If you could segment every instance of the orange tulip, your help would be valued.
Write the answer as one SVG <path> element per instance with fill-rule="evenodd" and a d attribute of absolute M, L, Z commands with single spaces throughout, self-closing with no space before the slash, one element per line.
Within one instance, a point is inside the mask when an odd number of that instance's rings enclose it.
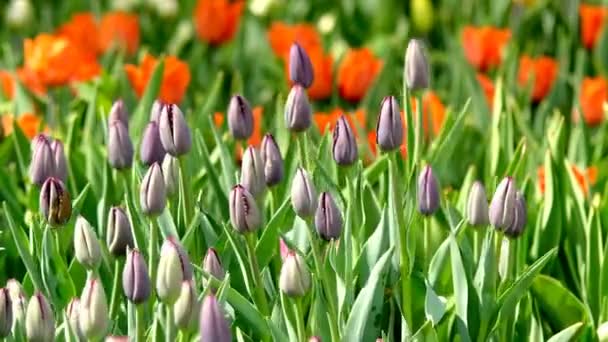
<path fill-rule="evenodd" d="M 349 50 L 343 59 L 337 73 L 337 82 L 340 95 L 346 100 L 355 102 L 361 100 L 365 95 L 367 91 L 372 84 L 379 73 L 383 65 L 382 61 L 374 56 L 370 49 L 364 48 L 359 49 L 353 49 Z"/>
<path fill-rule="evenodd" d="M 225 120 L 224 119 L 224 115 L 220 112 L 215 112 L 213 116 L 213 121 L 214 123 L 217 128 L 221 128 L 222 127 Z"/>
<path fill-rule="evenodd" d="M 593 48 L 599 37 L 603 29 L 604 22 L 608 17 L 608 7 L 601 5 L 594 6 L 594 5 L 581 4 L 579 8 L 581 29 L 581 39 L 585 47 L 589 49 Z"/>
<path fill-rule="evenodd" d="M 603 109 L 603 103 L 608 102 L 608 81 L 600 77 L 595 78 L 587 78 L 583 79 L 580 94 L 579 100 L 585 122 L 589 125 L 596 125 L 602 122 L 604 116 Z"/>
<path fill-rule="evenodd" d="M 72 16 L 71 20 L 60 27 L 56 33 L 61 36 L 66 38 L 81 49 L 82 52 L 96 55 L 99 50 L 99 31 L 98 26 L 93 14 L 87 12 L 85 13 L 78 13 Z"/>
<path fill-rule="evenodd" d="M 308 90 L 308 94 L 311 99 L 318 100 L 322 100 L 331 97 L 332 89 L 333 59 L 331 55 L 325 54 L 320 50 L 313 50 L 309 55 L 313 67 L 314 75 L 314 79 L 312 85 Z M 286 69 L 289 67 L 286 61 Z M 288 75 L 288 69 L 285 74 Z"/>
<path fill-rule="evenodd" d="M 159 97 L 163 102 L 172 103 L 180 103 L 185 93 L 191 78 L 188 64 L 173 56 L 166 56 L 164 59 L 164 68 Z M 146 52 L 139 66 L 129 64 L 124 66 L 128 78 L 137 95 L 140 97 L 142 96 L 155 68 L 157 63 L 157 59 Z"/>
<path fill-rule="evenodd" d="M 27 138 L 31 139 L 37 134 L 41 132 L 41 122 L 42 122 L 41 118 L 31 113 L 24 113 L 16 119 L 17 124 L 23 132 Z M 11 134 L 13 130 L 13 122 L 15 119 L 12 114 L 6 114 L 2 116 L 2 125 L 5 136 L 7 136 Z M 44 127 L 42 131 L 48 131 L 48 127 Z"/>
<path fill-rule="evenodd" d="M 557 76 L 558 69 L 558 65 L 556 60 L 552 58 L 543 56 L 535 59 L 525 55 L 520 58 L 520 62 L 518 76 L 518 81 L 521 86 L 526 87 L 533 79 L 532 98 L 533 102 L 538 102 L 544 98 L 550 91 Z"/>
<path fill-rule="evenodd" d="M 355 136 L 358 136 L 358 128 L 366 128 L 366 114 L 363 109 L 359 109 L 352 113 L 346 113 L 340 108 L 336 108 L 329 112 L 318 112 L 313 114 L 313 119 L 317 126 L 321 134 L 325 134 L 328 127 L 331 130 L 333 130 L 335 126 L 337 121 L 341 115 L 346 114 L 346 118 L 349 123 L 353 129 Z"/>
<path fill-rule="evenodd" d="M 493 104 L 495 89 L 494 85 L 492 81 L 489 77 L 484 74 L 480 73 L 477 73 L 476 77 L 479 83 L 480 84 L 485 96 L 489 107 L 492 108 Z"/>
<path fill-rule="evenodd" d="M 0 89 L 1 89 L 4 96 L 9 99 L 12 99 L 14 95 L 14 82 L 12 74 L 6 71 L 2 70 L 0 70 Z"/>
<path fill-rule="evenodd" d="M 322 50 L 321 38 L 315 27 L 309 24 L 304 23 L 302 24 L 288 25 L 282 22 L 273 22 L 268 32 L 268 39 L 271 47 L 275 54 L 286 61 L 288 61 L 289 53 L 291 45 L 296 42 L 310 54 L 316 50 Z"/>
<path fill-rule="evenodd" d="M 597 180 L 597 173 L 598 171 L 596 166 L 592 166 L 586 169 L 579 169 L 576 165 L 572 165 L 572 171 L 578 184 L 585 195 L 587 195 L 589 191 L 590 186 L 594 185 Z M 545 176 L 545 171 L 543 166 L 540 166 L 537 171 L 538 182 L 541 193 L 545 192 L 546 185 Z"/>
<path fill-rule="evenodd" d="M 117 11 L 115 12 L 109 12 L 102 17 L 99 27 L 99 47 L 102 52 L 105 52 L 112 48 L 117 46 L 132 55 L 136 53 L 139 45 L 140 37 L 139 20 L 137 16 L 126 12 Z"/>
<path fill-rule="evenodd" d="M 438 96 L 433 92 L 428 92 L 423 95 L 422 101 L 423 127 L 425 135 L 429 135 L 429 129 L 428 125 L 431 124 L 433 131 L 433 135 L 436 136 L 440 133 L 442 126 L 445 120 L 446 109 Z M 416 102 L 412 97 L 412 110 L 414 114 L 413 117 L 416 118 Z"/>
<path fill-rule="evenodd" d="M 228 41 L 232 39 L 237 30 L 244 5 L 244 1 L 240 1 L 231 2 L 227 0 L 198 0 L 194 13 L 194 22 L 197 35 L 202 40 L 210 44 L 220 44 Z"/>
<path fill-rule="evenodd" d="M 17 71 L 17 75 L 19 79 L 25 86 L 27 88 L 33 93 L 39 96 L 43 96 L 46 92 L 46 87 L 33 71 L 25 68 L 18 68 Z"/>
<path fill-rule="evenodd" d="M 500 64 L 502 51 L 510 39 L 511 33 L 509 29 L 500 29 L 488 26 L 481 27 L 465 26 L 462 32 L 462 40 L 465 56 L 471 65 L 481 71 L 487 70 Z"/>

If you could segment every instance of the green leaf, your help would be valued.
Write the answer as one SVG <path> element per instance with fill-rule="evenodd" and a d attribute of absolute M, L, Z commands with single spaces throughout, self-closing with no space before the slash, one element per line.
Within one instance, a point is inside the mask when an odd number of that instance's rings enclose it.
<path fill-rule="evenodd" d="M 149 118 L 149 114 L 153 104 L 159 94 L 162 82 L 164 70 L 164 59 L 159 61 L 155 68 L 138 105 L 135 110 L 131 122 L 132 127 L 131 130 L 135 132 L 141 132 Z"/>
<path fill-rule="evenodd" d="M 468 292 L 468 284 L 465 270 L 460 250 L 457 243 L 456 238 L 452 233 L 449 238 L 450 242 L 450 248 L 451 266 L 453 283 L 453 287 L 456 303 L 456 309 L 457 319 L 460 323 L 458 325 L 458 331 L 462 339 L 469 340 L 468 330 L 468 305 L 469 301 Z"/>
<path fill-rule="evenodd" d="M 438 338 L 431 321 L 427 321 L 414 335 L 411 339 L 414 342 L 437 342 Z"/>
<path fill-rule="evenodd" d="M 287 198 L 278 209 L 263 230 L 262 234 L 258 241 L 255 249 L 260 269 L 262 269 L 269 264 L 271 260 L 276 254 L 276 250 L 279 244 L 279 240 L 280 230 L 283 224 L 286 213 L 291 209 L 291 203 L 289 198 Z"/>
<path fill-rule="evenodd" d="M 557 280 L 546 275 L 540 274 L 532 281 L 531 291 L 540 308 L 544 314 L 544 319 L 551 323 L 551 326 L 557 329 L 564 329 L 578 322 L 590 322 L 589 313 L 587 309 L 580 300 Z"/>
<path fill-rule="evenodd" d="M 431 321 L 434 326 L 438 325 L 444 315 L 446 311 L 446 302 L 444 298 L 440 298 L 435 292 L 428 282 L 426 282 L 425 308 L 426 318 Z"/>
<path fill-rule="evenodd" d="M 227 146 L 223 141 L 213 123 L 210 115 L 208 121 L 209 126 L 215 140 L 216 146 L 220 153 L 220 160 L 222 168 L 222 174 L 224 182 L 223 188 L 229 190 L 234 184 L 234 174 L 235 176 L 234 158 Z"/>
<path fill-rule="evenodd" d="M 366 284 L 372 269 L 389 245 L 388 226 L 388 210 L 386 207 L 382 212 L 381 220 L 374 232 L 365 243 L 362 248 L 358 259 L 356 263 L 356 269 L 358 272 L 359 284 Z"/>
<path fill-rule="evenodd" d="M 28 166 L 30 162 L 30 142 L 24 134 L 20 127 L 18 125 L 16 119 L 13 122 L 13 133 L 11 134 L 13 141 L 13 145 L 14 145 L 18 163 L 22 178 L 23 177 L 27 177 L 28 173 Z"/>
<path fill-rule="evenodd" d="M 547 340 L 547 342 L 566 342 L 573 341 L 577 340 L 576 336 L 578 335 L 580 331 L 583 326 L 583 322 L 578 322 L 564 329 Z"/>
<path fill-rule="evenodd" d="M 167 207 L 157 218 L 157 222 L 159 226 L 163 239 L 165 239 L 169 236 L 173 236 L 179 239 L 179 234 L 178 234 L 176 226 L 170 211 Z"/>

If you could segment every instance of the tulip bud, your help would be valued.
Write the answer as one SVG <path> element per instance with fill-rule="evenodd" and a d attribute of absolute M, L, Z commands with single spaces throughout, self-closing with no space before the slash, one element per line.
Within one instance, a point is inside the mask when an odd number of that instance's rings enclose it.
<path fill-rule="evenodd" d="M 280 273 L 279 286 L 282 292 L 289 297 L 300 297 L 305 295 L 310 290 L 311 284 L 311 276 L 305 261 L 301 256 L 293 251 L 290 251 L 284 261 Z"/>
<path fill-rule="evenodd" d="M 129 342 L 129 337 L 127 336 L 107 336 L 105 340 L 105 342 Z"/>
<path fill-rule="evenodd" d="M 423 43 L 421 40 L 415 39 L 411 39 L 408 44 L 405 59 L 405 76 L 407 84 L 409 90 L 413 91 L 426 89 L 429 85 L 429 65 L 425 53 Z"/>
<path fill-rule="evenodd" d="M 293 179 L 291 189 L 291 200 L 294 211 L 300 218 L 307 218 L 313 215 L 317 207 L 317 194 L 315 186 L 310 177 L 307 171 L 302 168 L 298 168 Z"/>
<path fill-rule="evenodd" d="M 204 271 L 205 271 L 220 281 L 223 280 L 225 276 L 225 272 L 222 265 L 218 255 L 214 248 L 209 248 L 204 258 L 202 267 Z M 206 286 L 206 282 L 204 280 L 203 285 Z"/>
<path fill-rule="evenodd" d="M 253 129 L 253 116 L 251 108 L 247 100 L 242 95 L 235 95 L 231 98 L 227 112 L 229 130 L 234 138 L 238 140 L 246 140 L 252 135 Z"/>
<path fill-rule="evenodd" d="M 160 139 L 166 152 L 176 157 L 183 155 L 190 151 L 192 143 L 190 130 L 185 120 L 182 112 L 176 104 L 167 104 L 163 106 L 159 120 L 159 125 Z"/>
<path fill-rule="evenodd" d="M 160 116 L 161 113 L 164 106 L 164 103 L 157 99 L 158 100 L 155 100 L 152 106 L 150 113 L 150 121 L 154 121 L 158 124 Z"/>
<path fill-rule="evenodd" d="M 0 288 L 0 338 L 6 338 L 11 332 L 12 327 L 13 323 L 13 319 L 12 304 L 8 288 Z"/>
<path fill-rule="evenodd" d="M 203 301 L 200 314 L 200 342 L 231 342 L 232 339 L 229 325 L 217 301 L 216 297 L 212 294 L 208 294 Z"/>
<path fill-rule="evenodd" d="M 403 124 L 399 108 L 399 104 L 394 96 L 388 96 L 383 99 L 376 129 L 376 141 L 381 150 L 386 151 L 391 151 L 399 148 L 403 141 Z"/>
<path fill-rule="evenodd" d="M 84 341 L 85 338 L 80 327 L 79 319 L 80 313 L 80 300 L 76 297 L 71 300 L 68 305 L 66 309 L 67 322 L 69 327 L 76 336 L 79 341 Z"/>
<path fill-rule="evenodd" d="M 161 166 L 157 163 L 153 163 L 147 171 L 147 172 L 142 181 L 140 189 L 140 203 L 142 211 L 145 215 L 152 216 L 161 214 L 165 208 L 166 204 L 166 190 L 164 178 L 162 173 Z"/>
<path fill-rule="evenodd" d="M 162 169 L 167 195 L 170 196 L 176 193 L 178 189 L 179 183 L 179 179 L 180 169 L 179 160 L 169 154 L 166 154 L 162 163 Z"/>
<path fill-rule="evenodd" d="M 301 132 L 306 130 L 312 125 L 312 111 L 305 89 L 301 86 L 296 84 L 292 87 L 288 96 L 285 108 L 285 119 L 287 128 L 295 132 Z"/>
<path fill-rule="evenodd" d="M 132 164 L 134 151 L 131 139 L 129 136 L 127 128 L 122 121 L 114 121 L 110 123 L 107 150 L 108 148 L 108 160 L 111 167 L 120 170 L 130 168 Z"/>
<path fill-rule="evenodd" d="M 290 50 L 289 61 L 289 76 L 291 81 L 295 84 L 301 85 L 305 88 L 309 88 L 312 85 L 314 78 L 313 66 L 307 53 L 298 43 L 294 42 L 291 46 Z"/>
<path fill-rule="evenodd" d="M 136 248 L 128 252 L 122 275 L 122 284 L 124 293 L 128 300 L 135 304 L 140 304 L 144 302 L 149 298 L 151 291 L 151 283 L 145 261 L 140 253 Z"/>
<path fill-rule="evenodd" d="M 501 181 L 497 187 L 489 207 L 489 221 L 496 229 L 503 230 L 509 228 L 513 223 L 515 214 L 516 190 L 515 182 L 512 177 L 506 177 Z"/>
<path fill-rule="evenodd" d="M 426 165 L 422 170 L 418 182 L 418 204 L 419 212 L 424 215 L 429 216 L 435 213 L 439 207 L 439 186 L 436 178 L 430 165 Z"/>
<path fill-rule="evenodd" d="M 256 202 L 252 195 L 246 188 L 239 184 L 238 184 L 232 188 L 230 195 L 230 206 L 229 208 L 231 223 L 236 230 L 241 233 L 245 233 L 255 231 L 261 226 L 261 216 Z"/>
<path fill-rule="evenodd" d="M 155 121 L 150 121 L 146 127 L 144 131 L 140 148 L 140 158 L 142 162 L 147 166 L 149 166 L 156 162 L 162 163 L 163 159 L 166 154 L 160 139 L 160 135 L 158 125 Z"/>
<path fill-rule="evenodd" d="M 174 323 L 179 329 L 192 331 L 199 319 L 200 307 L 197 294 L 193 284 L 192 280 L 186 280 L 182 282 L 180 294 L 173 307 L 174 311 Z"/>
<path fill-rule="evenodd" d="M 57 227 L 64 225 L 70 218 L 72 209 L 70 196 L 62 181 L 56 178 L 50 177 L 44 183 L 41 190 L 39 200 L 39 205 L 42 215 L 50 226 Z"/>
<path fill-rule="evenodd" d="M 344 115 L 341 115 L 337 122 L 333 132 L 333 148 L 332 146 L 333 157 L 337 164 L 343 166 L 347 166 L 351 165 L 356 161 L 358 154 L 357 144 L 354 135 L 350 126 Z"/>
<path fill-rule="evenodd" d="M 252 146 L 248 146 L 243 155 L 241 170 L 241 183 L 254 197 L 258 198 L 263 195 L 266 189 L 264 169 L 264 164 L 258 150 Z"/>
<path fill-rule="evenodd" d="M 327 241 L 340 238 L 343 222 L 341 213 L 336 204 L 333 198 L 329 192 L 322 192 L 319 197 L 318 206 L 315 215 L 315 227 L 320 237 Z"/>
<path fill-rule="evenodd" d="M 26 335 L 28 341 L 37 342 L 49 342 L 54 340 L 55 332 L 55 320 L 51 308 L 43 294 L 36 292 L 29 302 L 26 314 Z"/>
<path fill-rule="evenodd" d="M 288 246 L 285 242 L 283 238 L 279 238 L 279 249 L 282 262 L 283 261 L 284 261 L 288 254 L 289 254 L 290 250 Z"/>
<path fill-rule="evenodd" d="M 181 288 L 181 284 L 184 280 L 188 280 L 192 279 L 192 269 L 186 253 L 181 245 L 172 237 L 168 237 L 163 244 L 161 249 L 160 258 L 158 266 L 158 275 L 156 281 L 157 294 L 163 303 L 168 304 L 174 304 L 180 294 Z"/>
<path fill-rule="evenodd" d="M 476 180 L 471 187 L 469 194 L 467 206 L 467 218 L 470 225 L 475 226 L 483 226 L 487 225 L 489 221 L 488 210 L 488 202 L 486 192 L 484 187 L 482 183 Z"/>
<path fill-rule="evenodd" d="M 79 310 L 79 325 L 84 336 L 90 340 L 96 340 L 105 335 L 108 329 L 109 319 L 108 307 L 107 305 L 106 296 L 102 284 L 97 278 L 93 277 L 87 281 L 82 293 Z"/>
<path fill-rule="evenodd" d="M 79 216 L 76 221 L 74 232 L 74 244 L 75 256 L 79 263 L 89 270 L 96 269 L 101 261 L 101 249 L 97 237 L 90 224 L 84 217 Z"/>
<path fill-rule="evenodd" d="M 29 170 L 30 178 L 33 184 L 42 185 L 46 180 L 46 179 L 55 175 L 55 160 L 50 141 L 46 136 L 39 134 L 34 139 L 32 144 L 33 148 L 33 152 Z"/>
<path fill-rule="evenodd" d="M 512 224 L 508 228 L 504 230 L 504 234 L 512 238 L 516 238 L 522 235 L 524 231 L 525 226 L 527 222 L 527 212 L 525 199 L 520 191 L 517 191 L 515 197 L 514 218 Z"/>
<path fill-rule="evenodd" d="M 127 247 L 131 248 L 134 246 L 131 225 L 126 213 L 121 207 L 113 207 L 109 210 L 107 225 L 107 234 L 106 241 L 109 252 L 115 256 L 120 256 L 125 255 Z"/>
<path fill-rule="evenodd" d="M 8 279 L 6 287 L 8 289 L 8 293 L 11 299 L 12 307 L 11 312 L 12 310 L 13 324 L 12 329 L 13 335 L 17 335 L 19 330 L 24 328 L 25 318 L 28 302 L 26 295 L 21 285 L 17 280 L 13 279 Z"/>
<path fill-rule="evenodd" d="M 311 338 L 310 336 L 309 342 L 322 342 L 321 338 L 317 336 L 312 336 Z"/>
<path fill-rule="evenodd" d="M 119 99 L 112 104 L 108 118 L 110 126 L 113 122 L 118 121 L 122 122 L 124 126 L 128 129 L 129 125 L 129 122 L 127 110 L 123 100 Z"/>
<path fill-rule="evenodd" d="M 284 175 L 284 169 L 283 160 L 278 146 L 272 134 L 266 134 L 263 139 L 261 145 L 261 158 L 264 165 L 264 176 L 266 185 L 273 186 L 281 182 Z"/>
<path fill-rule="evenodd" d="M 53 154 L 54 164 L 55 169 L 54 172 L 55 177 L 59 178 L 64 183 L 67 179 L 67 162 L 65 154 L 64 149 L 63 143 L 59 140 L 55 139 L 50 144 L 51 149 Z"/>

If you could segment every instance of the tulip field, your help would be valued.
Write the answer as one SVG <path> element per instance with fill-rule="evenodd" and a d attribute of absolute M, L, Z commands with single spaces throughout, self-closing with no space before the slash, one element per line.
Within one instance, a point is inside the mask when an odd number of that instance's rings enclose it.
<path fill-rule="evenodd" d="M 608 341 L 608 66 L 608 6 L 605 1 L 581 0 L 354 0 L 350 1 L 220 0 L 128 0 L 58 1 L 6 0 L 0 7 L 0 341 L 354 342 L 441 341 Z"/>

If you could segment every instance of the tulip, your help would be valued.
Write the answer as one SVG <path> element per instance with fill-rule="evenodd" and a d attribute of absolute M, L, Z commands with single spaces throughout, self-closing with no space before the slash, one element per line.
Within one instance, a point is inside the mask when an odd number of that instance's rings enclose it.
<path fill-rule="evenodd" d="M 501 181 L 497 187 L 489 207 L 489 222 L 497 229 L 503 230 L 508 228 L 512 225 L 515 216 L 516 188 L 515 183 L 512 177 L 506 177 Z"/>
<path fill-rule="evenodd" d="M 79 319 L 80 313 L 80 300 L 76 297 L 71 300 L 68 305 L 66 309 L 67 322 L 69 327 L 76 336 L 79 341 L 84 341 L 85 338 L 80 327 Z"/>
<path fill-rule="evenodd" d="M 146 127 L 144 131 L 140 148 L 140 158 L 143 164 L 149 166 L 156 162 L 161 164 L 166 153 L 160 139 L 160 135 L 158 125 L 155 121 L 150 121 Z"/>
<path fill-rule="evenodd" d="M 312 64 L 308 55 L 304 49 L 295 41 L 291 46 L 290 50 L 289 59 L 289 76 L 291 81 L 295 84 L 301 85 L 305 88 L 309 88 L 312 84 L 314 79 L 314 73 Z"/>
<path fill-rule="evenodd" d="M 204 271 L 208 273 L 218 280 L 223 280 L 225 276 L 225 272 L 218 255 L 214 248 L 209 248 L 204 258 L 202 267 Z M 203 284 L 206 286 L 206 282 L 204 280 Z"/>
<path fill-rule="evenodd" d="M 231 223 L 236 230 L 241 233 L 245 233 L 255 231 L 261 226 L 261 215 L 255 200 L 251 194 L 246 188 L 239 184 L 238 184 L 232 188 L 230 195 L 230 205 L 229 210 Z"/>
<path fill-rule="evenodd" d="M 121 207 L 112 207 L 109 211 L 107 225 L 107 233 L 106 242 L 110 253 L 115 256 L 120 256 L 125 255 L 127 247 L 132 248 L 134 245 L 131 225 L 126 213 Z"/>
<path fill-rule="evenodd" d="M 147 269 L 146 263 L 141 254 L 136 248 L 128 252 L 122 275 L 122 284 L 124 293 L 128 300 L 135 304 L 140 304 L 146 301 L 150 297 L 151 289 L 151 281 Z"/>
<path fill-rule="evenodd" d="M 234 138 L 238 140 L 246 140 L 253 134 L 253 114 L 250 106 L 247 100 L 242 95 L 235 95 L 231 98 L 227 112 L 229 130 Z"/>
<path fill-rule="evenodd" d="M 291 200 L 293 209 L 298 216 L 305 219 L 313 215 L 317 207 L 317 194 L 316 189 L 307 171 L 302 168 L 298 168 L 292 182 L 291 191 Z"/>
<path fill-rule="evenodd" d="M 67 178 L 67 162 L 64 150 L 64 145 L 60 140 L 54 139 L 50 144 L 51 149 L 53 154 L 54 162 L 54 169 L 55 167 L 54 173 L 55 177 L 59 178 L 62 182 L 66 182 Z"/>
<path fill-rule="evenodd" d="M 200 318 L 200 342 L 231 342 L 232 340 L 230 328 L 218 303 L 216 298 L 213 294 L 209 294 L 204 299 L 201 307 Z"/>
<path fill-rule="evenodd" d="M 415 39 L 411 39 L 408 44 L 405 59 L 405 77 L 408 89 L 412 91 L 422 90 L 428 88 L 429 84 L 429 65 L 425 53 L 423 43 L 421 40 Z"/>
<path fill-rule="evenodd" d="M 27 339 L 31 342 L 50 342 L 54 340 L 55 334 L 55 320 L 51 308 L 43 294 L 36 292 L 29 302 L 27 309 L 25 322 Z"/>
<path fill-rule="evenodd" d="M 142 211 L 145 215 L 154 216 L 161 214 L 166 206 L 167 197 L 164 177 L 162 173 L 161 167 L 158 163 L 154 163 L 149 168 L 142 181 L 140 189 L 140 203 Z"/>
<path fill-rule="evenodd" d="M 256 198 L 262 197 L 266 189 L 265 179 L 264 164 L 258 150 L 252 146 L 248 146 L 243 155 L 241 170 L 241 184 Z"/>
<path fill-rule="evenodd" d="M 435 213 L 439 207 L 439 186 L 436 178 L 430 165 L 426 165 L 423 169 L 419 177 L 418 184 L 418 208 L 420 213 L 424 215 L 429 216 Z"/>
<path fill-rule="evenodd" d="M 265 182 L 267 186 L 272 186 L 276 185 L 282 181 L 284 174 L 284 165 L 279 148 L 272 134 L 266 134 L 263 139 L 261 145 L 261 157 L 264 167 L 264 172 Z"/>
<path fill-rule="evenodd" d="M 49 177 L 44 183 L 41 190 L 39 200 L 39 205 L 42 216 L 51 227 L 58 227 L 67 223 L 70 218 L 72 210 L 70 196 L 63 183 L 57 178 Z"/>
<path fill-rule="evenodd" d="M 8 288 L 0 288 L 0 338 L 6 338 L 11 332 L 13 324 L 13 319 L 12 304 Z"/>
<path fill-rule="evenodd" d="M 114 122 L 118 121 L 122 122 L 124 126 L 128 129 L 129 125 L 128 115 L 126 107 L 123 100 L 119 99 L 119 100 L 115 101 L 112 106 L 108 117 L 108 121 L 110 125 Z"/>
<path fill-rule="evenodd" d="M 160 258 L 158 266 L 158 274 L 156 282 L 157 295 L 163 303 L 170 305 L 176 301 L 180 294 L 181 288 L 181 284 L 184 280 L 188 280 L 192 279 L 192 271 L 190 263 L 186 254 L 182 247 L 172 236 L 165 240 L 161 249 Z"/>
<path fill-rule="evenodd" d="M 30 180 L 37 185 L 41 185 L 45 182 L 47 178 L 55 176 L 55 159 L 50 141 L 46 136 L 39 134 L 34 139 L 32 144 L 33 148 L 33 152 L 29 170 Z"/>
<path fill-rule="evenodd" d="M 512 224 L 508 228 L 504 230 L 504 234 L 512 238 L 516 238 L 522 235 L 524 231 L 525 226 L 527 222 L 527 212 L 525 199 L 520 191 L 517 191 L 515 197 L 515 201 L 514 218 Z"/>
<path fill-rule="evenodd" d="M 200 306 L 197 293 L 192 280 L 186 280 L 182 282 L 180 294 L 173 306 L 174 314 L 174 323 L 179 329 L 186 330 L 193 330 L 199 318 Z"/>
<path fill-rule="evenodd" d="M 28 302 L 26 295 L 21 285 L 17 280 L 13 279 L 9 279 L 7 282 L 6 287 L 8 289 L 8 293 L 11 299 L 12 307 L 11 312 L 12 310 L 13 324 L 12 329 L 13 335 L 17 335 L 19 330 L 24 327 L 26 313 Z"/>
<path fill-rule="evenodd" d="M 107 336 L 105 340 L 105 342 L 129 342 L 129 337 L 127 336 Z"/>
<path fill-rule="evenodd" d="M 280 273 L 279 286 L 282 292 L 289 297 L 300 297 L 305 295 L 310 290 L 311 284 L 311 276 L 305 261 L 301 256 L 293 251 L 289 251 L 284 261 Z"/>
<path fill-rule="evenodd" d="M 129 136 L 128 130 L 122 121 L 112 121 L 109 126 L 109 132 L 107 150 L 108 148 L 108 160 L 111 167 L 120 170 L 130 168 L 132 164 L 134 152 L 132 142 Z"/>
<path fill-rule="evenodd" d="M 311 338 L 310 336 L 309 342 L 322 342 L 321 338 L 317 336 L 312 336 Z"/>
<path fill-rule="evenodd" d="M 282 262 L 283 261 L 284 261 L 288 254 L 289 254 L 290 250 L 288 246 L 283 238 L 279 238 L 279 249 Z"/>
<path fill-rule="evenodd" d="M 376 141 L 381 150 L 386 151 L 391 151 L 399 148 L 403 141 L 403 124 L 399 108 L 399 104 L 394 96 L 388 96 L 383 99 L 377 124 L 376 131 Z"/>
<path fill-rule="evenodd" d="M 318 204 L 315 215 L 315 228 L 320 237 L 327 241 L 340 238 L 343 222 L 341 213 L 336 204 L 333 198 L 329 192 L 322 192 L 319 197 Z"/>
<path fill-rule="evenodd" d="M 101 261 L 101 248 L 95 232 L 88 221 L 84 217 L 79 216 L 76 221 L 74 232 L 74 244 L 75 256 L 79 263 L 89 270 L 96 269 Z"/>
<path fill-rule="evenodd" d="M 312 125 L 312 111 L 305 89 L 301 86 L 296 84 L 292 87 L 288 96 L 285 108 L 285 115 L 284 113 L 287 128 L 294 132 L 301 132 L 306 130 Z"/>
<path fill-rule="evenodd" d="M 180 169 L 179 160 L 169 154 L 166 154 L 162 163 L 162 169 L 167 195 L 170 196 L 176 193 L 178 189 L 179 183 L 179 179 Z"/>
<path fill-rule="evenodd" d="M 82 293 L 79 310 L 79 325 L 82 332 L 85 337 L 90 340 L 96 340 L 105 335 L 108 329 L 109 321 L 109 316 L 106 296 L 101 282 L 97 278 L 93 277 L 87 281 Z"/>
<path fill-rule="evenodd" d="M 176 104 L 165 104 L 162 109 L 158 124 L 160 135 L 160 139 L 165 151 L 173 156 L 177 157 L 186 154 L 191 148 L 192 143 L 190 130 L 186 122 L 182 112 Z"/>
<path fill-rule="evenodd" d="M 337 164 L 343 166 L 347 166 L 351 165 L 356 161 L 358 154 L 357 144 L 351 128 L 344 115 L 341 115 L 337 122 L 333 132 L 333 144 L 332 149 L 333 157 Z"/>
<path fill-rule="evenodd" d="M 484 226 L 488 224 L 489 220 L 488 211 L 489 211 L 487 198 L 486 191 L 482 183 L 476 180 L 471 187 L 469 194 L 467 205 L 467 219 L 470 225 L 475 226 Z"/>

